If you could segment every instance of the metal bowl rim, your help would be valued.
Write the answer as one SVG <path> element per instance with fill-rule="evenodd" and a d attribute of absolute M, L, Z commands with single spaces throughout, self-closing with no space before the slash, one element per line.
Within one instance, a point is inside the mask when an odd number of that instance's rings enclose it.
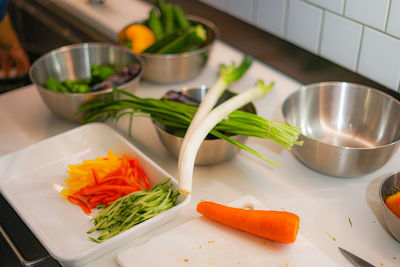
<path fill-rule="evenodd" d="M 138 60 L 140 67 L 139 72 L 136 77 L 131 80 L 124 84 L 126 84 L 136 79 L 141 77 L 143 72 L 144 67 L 144 63 L 143 59 L 138 56 L 134 53 L 133 53 L 128 49 L 119 45 L 107 43 L 102 43 L 87 42 L 83 43 L 74 44 L 63 46 L 48 52 L 37 59 L 32 65 L 29 71 L 29 77 L 33 83 L 41 90 L 46 90 L 57 95 L 65 95 L 76 96 L 89 95 L 87 96 L 93 95 L 95 96 L 110 93 L 115 89 L 111 88 L 102 90 L 95 92 L 79 93 L 59 92 L 49 90 L 44 87 L 35 81 L 32 76 L 32 70 L 42 61 L 46 58 L 69 50 L 84 47 L 112 47 L 118 49 L 123 50 L 134 56 Z"/>
<path fill-rule="evenodd" d="M 371 90 L 386 97 L 388 97 L 396 102 L 400 105 L 400 101 L 388 94 L 372 87 L 367 86 L 354 83 L 346 82 L 340 82 L 333 81 L 329 82 L 319 82 L 306 85 L 303 85 L 297 90 L 286 97 L 282 105 L 281 111 L 286 122 L 288 123 L 286 115 L 284 111 L 284 107 L 289 99 L 293 96 L 297 94 L 302 90 L 311 90 L 322 85 L 324 86 L 331 85 L 344 85 L 355 86 L 366 89 Z M 388 147 L 395 145 L 400 142 L 400 138 L 397 140 L 387 144 L 366 148 L 357 147 L 339 146 L 334 145 L 326 143 L 314 138 L 309 137 L 301 133 L 301 137 L 305 138 L 309 141 L 315 143 L 320 144 L 342 150 L 351 150 L 360 151 L 380 149 Z"/>
<path fill-rule="evenodd" d="M 190 20 L 195 22 L 199 22 L 206 25 L 211 30 L 212 30 L 215 36 L 207 45 L 198 49 L 192 51 L 180 53 L 170 54 L 160 54 L 144 53 L 140 53 L 139 55 L 150 58 L 163 58 L 163 59 L 188 57 L 193 55 L 195 54 L 199 54 L 207 50 L 215 43 L 217 39 L 219 39 L 220 34 L 218 29 L 216 25 L 212 22 L 211 21 L 204 18 L 192 15 L 187 15 L 187 16 Z M 123 28 L 118 34 L 118 36 L 130 26 L 134 24 L 142 24 L 147 20 L 145 19 L 146 20 L 141 20 L 133 22 Z M 120 43 L 121 47 L 122 46 L 124 45 Z"/>
<path fill-rule="evenodd" d="M 387 174 L 380 184 L 379 189 L 379 196 L 381 203 L 384 207 L 385 210 L 388 211 L 388 215 L 389 213 L 392 217 L 396 218 L 396 221 L 400 222 L 400 218 L 395 215 L 386 205 L 383 199 L 382 192 L 383 186 L 385 182 L 393 176 L 399 174 L 400 174 L 400 170 L 396 171 L 392 171 L 394 172 Z"/>

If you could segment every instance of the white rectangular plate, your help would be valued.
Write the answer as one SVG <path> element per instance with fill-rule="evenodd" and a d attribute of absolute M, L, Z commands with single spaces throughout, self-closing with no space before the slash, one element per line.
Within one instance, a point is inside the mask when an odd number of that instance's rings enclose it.
<path fill-rule="evenodd" d="M 194 266 L 198 267 L 213 266 L 310 266 L 338 266 L 333 261 L 310 242 L 299 234 L 294 244 L 285 244 L 277 243 L 222 225 L 201 216 L 155 237 L 143 245 L 132 247 L 118 254 L 117 258 L 118 262 L 122 267 L 147 266 Z M 229 206 L 252 209 L 265 209 L 264 205 L 254 197 L 247 195 L 231 203 Z"/>
<path fill-rule="evenodd" d="M 119 155 L 126 154 L 131 157 L 138 158 L 153 185 L 157 184 L 166 178 L 171 177 L 174 190 L 177 190 L 177 180 L 161 168 L 124 138 L 107 125 L 100 123 L 91 123 L 53 137 L 13 153 L 0 157 L 0 191 L 52 256 L 65 265 L 73 266 L 87 262 L 153 229 L 168 220 L 173 218 L 178 210 L 189 202 L 189 197 L 180 196 L 176 206 L 120 234 L 101 243 L 90 241 L 86 232 L 92 227 L 91 216 L 85 215 L 77 205 L 73 205 L 60 195 L 60 190 L 66 186 L 64 180 L 68 177 L 67 170 L 69 164 L 78 164 L 85 160 L 105 156 L 110 150 Z"/>

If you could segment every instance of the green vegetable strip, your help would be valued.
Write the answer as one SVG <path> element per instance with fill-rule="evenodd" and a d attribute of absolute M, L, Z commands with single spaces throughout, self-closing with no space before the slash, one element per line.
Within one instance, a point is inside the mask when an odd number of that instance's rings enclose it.
<path fill-rule="evenodd" d="M 177 22 L 177 23 L 181 29 L 184 29 L 190 27 L 191 25 L 190 21 L 188 20 L 186 15 L 184 11 L 181 7 L 177 5 L 173 5 L 173 9 L 175 18 Z"/>
<path fill-rule="evenodd" d="M 198 47 L 207 39 L 207 35 L 206 31 L 202 25 L 198 25 L 189 28 L 183 32 L 176 38 L 171 41 L 172 42 L 167 43 L 155 52 L 157 54 L 167 54 L 184 52 L 189 51 Z"/>
<path fill-rule="evenodd" d="M 97 238 L 90 237 L 91 240 L 99 243 L 106 239 L 110 238 L 162 212 L 171 208 L 176 205 L 176 201 L 180 192 L 172 192 L 172 185 L 166 186 L 170 179 L 169 177 L 157 185 L 153 189 L 138 191 L 120 198 L 115 201 L 109 206 L 101 210 L 96 217 L 92 219 L 94 226 L 86 233 L 90 234 L 96 231 L 101 231 Z"/>
<path fill-rule="evenodd" d="M 163 12 L 162 15 L 163 23 L 164 27 L 164 31 L 166 35 L 170 34 L 175 31 L 174 20 L 174 14 L 172 4 L 167 3 L 166 5 L 165 3 L 164 9 L 159 11 Z"/>
<path fill-rule="evenodd" d="M 156 42 L 145 50 L 144 52 L 149 53 L 155 53 L 162 48 L 170 43 L 183 34 L 183 32 L 181 31 L 176 31 L 168 35 L 164 35 L 164 37 Z"/>
<path fill-rule="evenodd" d="M 161 21 L 160 16 L 158 16 L 155 9 L 152 9 L 149 14 L 148 25 L 149 27 L 152 31 L 155 37 L 156 41 L 157 41 L 161 40 L 164 36 L 164 30 Z"/>

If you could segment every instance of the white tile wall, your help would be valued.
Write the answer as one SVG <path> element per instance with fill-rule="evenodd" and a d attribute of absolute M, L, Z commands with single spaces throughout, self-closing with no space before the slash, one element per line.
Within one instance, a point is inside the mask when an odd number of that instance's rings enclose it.
<path fill-rule="evenodd" d="M 250 0 L 200 0 L 223 11 L 234 15 L 253 25 L 336 63 L 344 67 L 356 72 L 389 88 L 398 91 L 400 86 L 400 0 Z"/>
<path fill-rule="evenodd" d="M 387 33 L 392 34 L 399 38 L 400 38 L 400 0 L 391 0 L 391 3 L 389 15 L 387 27 Z"/>
<path fill-rule="evenodd" d="M 386 23 L 389 7 L 390 0 L 347 0 L 345 8 L 345 16 L 349 17 L 362 23 L 381 30 L 385 30 Z"/>
<path fill-rule="evenodd" d="M 344 8 L 344 0 L 308 0 L 309 2 L 319 6 L 327 10 L 328 10 L 332 11 L 336 13 L 343 14 Z"/>
<path fill-rule="evenodd" d="M 369 77 L 374 77 L 375 80 L 389 87 L 398 89 L 400 76 L 400 40 L 392 38 L 376 30 L 366 27 L 365 28 L 360 56 L 359 67 L 358 69 L 359 73 Z"/>
<path fill-rule="evenodd" d="M 283 35 L 285 19 L 285 13 L 287 2 L 287 0 L 264 0 L 262 1 L 257 1 L 256 6 L 255 22 L 259 27 L 268 31 L 280 37 L 284 36 Z"/>
<path fill-rule="evenodd" d="M 322 33 L 320 52 L 321 55 L 353 71 L 356 71 L 358 52 L 360 46 L 362 31 L 362 27 L 361 25 L 350 20 L 326 11 L 324 21 Z"/>
<path fill-rule="evenodd" d="M 252 22 L 253 15 L 255 3 L 255 0 L 226 0 L 226 4 L 227 10 L 230 14 L 237 16 L 237 17 L 249 22 Z"/>
<path fill-rule="evenodd" d="M 322 10 L 313 6 L 309 5 L 303 1 L 295 0 L 289 0 L 288 5 L 288 13 L 286 33 L 286 38 L 290 41 L 302 47 L 315 53 L 318 51 L 319 39 L 321 29 L 322 17 Z"/>

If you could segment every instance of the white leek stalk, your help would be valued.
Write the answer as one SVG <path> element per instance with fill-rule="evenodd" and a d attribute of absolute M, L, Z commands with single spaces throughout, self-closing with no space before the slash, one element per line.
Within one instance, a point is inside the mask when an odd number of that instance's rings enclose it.
<path fill-rule="evenodd" d="M 211 86 L 203 100 L 201 102 L 196 113 L 191 122 L 187 130 L 183 141 L 181 146 L 181 150 L 185 149 L 189 139 L 192 134 L 194 128 L 198 125 L 200 121 L 204 119 L 206 115 L 210 112 L 217 102 L 220 97 L 227 88 L 231 83 L 240 79 L 246 72 L 251 65 L 253 61 L 247 56 L 245 56 L 242 61 L 239 67 L 235 67 L 235 63 L 233 63 L 229 66 L 222 64 L 220 68 L 220 73 L 218 78 L 216 82 Z"/>
<path fill-rule="evenodd" d="M 179 188 L 180 193 L 187 195 L 191 193 L 192 185 L 193 172 L 196 155 L 201 144 L 208 134 L 214 127 L 216 125 L 225 118 L 232 112 L 253 101 L 265 95 L 273 85 L 273 82 L 266 87 L 263 81 L 259 81 L 257 85 L 231 98 L 215 108 L 210 112 L 194 127 L 185 147 L 182 147 L 179 156 L 178 166 Z"/>

